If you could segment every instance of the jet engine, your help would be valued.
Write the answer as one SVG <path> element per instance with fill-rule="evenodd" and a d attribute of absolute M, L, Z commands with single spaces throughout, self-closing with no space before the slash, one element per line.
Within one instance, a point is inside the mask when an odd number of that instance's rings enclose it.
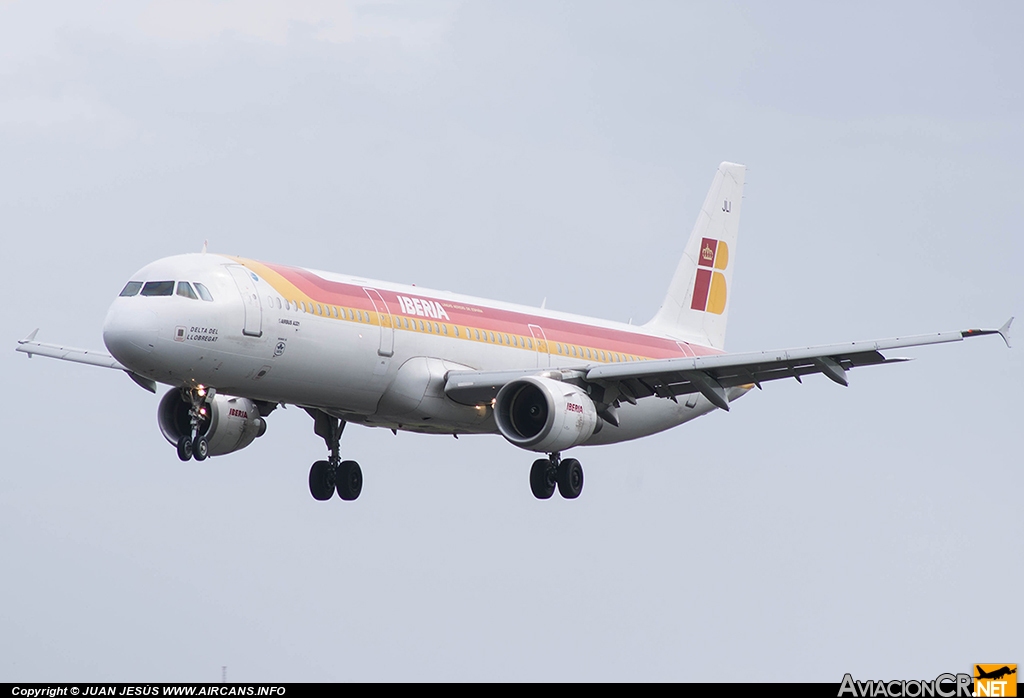
<path fill-rule="evenodd" d="M 204 413 L 198 427 L 199 433 L 207 438 L 209 456 L 227 454 L 244 448 L 266 431 L 266 422 L 260 415 L 255 403 L 248 399 L 217 394 L 203 405 Z M 158 408 L 158 423 L 163 436 L 173 445 L 177 445 L 180 437 L 190 433 L 190 403 L 183 399 L 181 391 L 173 388 L 162 399 Z"/>
<path fill-rule="evenodd" d="M 497 394 L 494 409 L 496 423 L 500 432 L 509 442 L 523 449 L 547 453 L 558 452 L 583 443 L 594 433 L 598 425 L 597 408 L 585 391 L 574 385 L 542 377 L 530 376 L 508 382 Z"/>

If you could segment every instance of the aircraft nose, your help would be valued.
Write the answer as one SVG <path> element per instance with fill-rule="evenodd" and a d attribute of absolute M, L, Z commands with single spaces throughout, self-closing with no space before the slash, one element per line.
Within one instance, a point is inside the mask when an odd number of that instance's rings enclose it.
<path fill-rule="evenodd" d="M 120 362 L 128 368 L 143 370 L 151 361 L 151 353 L 156 345 L 158 322 L 156 314 L 151 310 L 134 307 L 128 307 L 126 302 L 134 299 L 119 299 L 111 305 L 103 326 L 103 341 L 109 352 Z"/>

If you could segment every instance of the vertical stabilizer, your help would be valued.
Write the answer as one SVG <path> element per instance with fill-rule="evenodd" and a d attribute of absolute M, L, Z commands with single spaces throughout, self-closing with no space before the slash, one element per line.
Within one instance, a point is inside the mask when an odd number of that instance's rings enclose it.
<path fill-rule="evenodd" d="M 730 297 L 745 173 L 745 165 L 723 162 L 718 169 L 662 305 L 653 319 L 646 325 L 648 329 L 680 339 L 697 342 L 723 350 Z"/>

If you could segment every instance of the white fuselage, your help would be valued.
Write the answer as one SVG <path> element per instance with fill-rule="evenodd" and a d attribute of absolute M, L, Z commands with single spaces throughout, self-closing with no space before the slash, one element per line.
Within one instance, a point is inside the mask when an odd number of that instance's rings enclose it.
<path fill-rule="evenodd" d="M 664 358 L 706 355 L 719 352 L 696 343 L 654 334 L 639 327 L 423 289 L 211 254 L 193 254 L 168 258 L 149 264 L 132 277 L 136 293 L 119 297 L 111 305 L 104 327 L 104 341 L 114 358 L 137 374 L 171 386 L 214 387 L 220 393 L 269 402 L 315 407 L 343 419 L 374 426 L 433 433 L 497 433 L 490 403 L 466 407 L 447 398 L 443 389 L 450 370 L 562 369 Z M 608 426 L 595 433 L 586 444 L 612 443 L 636 438 L 670 428 L 715 409 L 703 396 L 691 395 L 675 400 L 647 399 L 620 405 L 618 426 Z M 212 300 L 204 300 L 194 289 L 201 285 Z M 155 282 L 175 282 L 170 293 Z M 182 296 L 181 281 L 189 285 Z"/>

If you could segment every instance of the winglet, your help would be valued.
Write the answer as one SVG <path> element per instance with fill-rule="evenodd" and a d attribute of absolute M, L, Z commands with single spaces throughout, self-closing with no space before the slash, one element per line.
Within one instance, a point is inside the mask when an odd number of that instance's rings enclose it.
<path fill-rule="evenodd" d="M 1015 317 L 1011 317 L 999 328 L 998 332 L 1000 336 L 1001 336 L 1008 349 L 1012 346 L 1009 337 L 1009 333 L 1010 327 Z"/>
<path fill-rule="evenodd" d="M 1014 318 L 1012 316 L 1007 322 L 1002 325 L 999 329 L 995 330 L 972 329 L 961 331 L 961 337 L 965 338 L 984 335 L 999 334 L 1008 348 L 1011 347 L 1009 336 L 1009 330 Z"/>
<path fill-rule="evenodd" d="M 17 341 L 19 345 L 23 345 L 33 343 L 38 332 L 40 328 L 36 328 L 25 339 Z M 28 358 L 32 358 L 32 352 L 25 351 Z"/>

